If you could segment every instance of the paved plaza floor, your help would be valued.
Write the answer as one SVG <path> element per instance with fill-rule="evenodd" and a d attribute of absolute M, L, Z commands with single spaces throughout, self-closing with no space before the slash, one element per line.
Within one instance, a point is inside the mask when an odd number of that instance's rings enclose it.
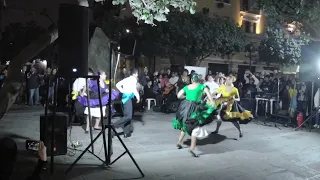
<path fill-rule="evenodd" d="M 291 128 L 281 127 L 281 131 L 274 127 L 266 127 L 257 122 L 253 122 L 247 125 L 243 125 L 244 137 L 239 139 L 237 129 L 230 123 L 223 123 L 219 133 L 199 141 L 197 151 L 201 154 L 199 158 L 191 157 L 188 152 L 189 136 L 186 140 L 186 148 L 179 150 L 175 147 L 179 132 L 172 129 L 171 123 L 174 115 L 150 112 L 135 116 L 133 136 L 123 140 L 145 174 L 145 179 L 156 180 L 169 179 L 222 180 L 302 180 L 306 179 L 313 180 L 320 179 L 320 136 L 319 132 L 295 131 Z M 55 157 L 55 174 L 51 177 L 48 170 L 43 173 L 43 179 L 98 180 L 139 178 L 140 174 L 127 154 L 109 168 L 103 166 L 95 157 L 88 153 L 81 159 L 68 175 L 63 174 L 69 165 L 79 156 L 81 152 L 90 142 L 90 136 L 80 127 L 74 126 L 68 133 L 68 141 L 79 141 L 84 145 L 76 151 L 72 150 L 67 155 Z M 30 174 L 36 163 L 36 157 L 25 151 L 25 139 L 39 139 L 39 117 L 45 110 L 39 107 L 15 106 L 0 122 L 0 135 L 13 137 L 19 145 L 19 161 L 15 170 L 15 175 L 13 179 L 22 179 Z M 104 158 L 102 137 L 95 144 L 95 152 L 99 157 Z M 120 155 L 124 150 L 119 141 L 115 138 L 113 159 Z M 206 128 L 212 132 L 215 128 L 215 122 Z M 94 135 L 99 134 L 95 131 Z"/>

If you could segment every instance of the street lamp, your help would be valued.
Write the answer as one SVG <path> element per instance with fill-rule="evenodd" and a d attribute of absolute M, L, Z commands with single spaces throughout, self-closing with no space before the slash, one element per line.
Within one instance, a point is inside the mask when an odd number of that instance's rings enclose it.
<path fill-rule="evenodd" d="M 126 29 L 126 33 L 130 33 L 130 29 Z"/>

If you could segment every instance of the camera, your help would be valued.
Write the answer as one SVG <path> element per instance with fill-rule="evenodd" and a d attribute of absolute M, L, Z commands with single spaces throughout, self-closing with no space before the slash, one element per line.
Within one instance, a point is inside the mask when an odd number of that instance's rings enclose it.
<path fill-rule="evenodd" d="M 26 140 L 26 144 L 25 142 L 26 146 L 26 149 L 29 150 L 34 151 L 38 151 L 39 149 L 39 141 L 31 140 Z"/>

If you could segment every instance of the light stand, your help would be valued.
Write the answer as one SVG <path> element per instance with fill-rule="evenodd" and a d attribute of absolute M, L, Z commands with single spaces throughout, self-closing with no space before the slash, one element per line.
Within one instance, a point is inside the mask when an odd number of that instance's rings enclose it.
<path fill-rule="evenodd" d="M 109 95 L 108 108 L 108 124 L 104 126 L 103 117 L 102 105 L 101 96 L 99 78 L 97 79 L 99 98 L 100 109 L 102 130 L 100 132 L 85 149 L 80 155 L 69 167 L 66 171 L 66 174 L 70 172 L 75 164 L 78 162 L 87 151 L 91 153 L 92 154 L 106 165 L 109 166 L 113 164 L 118 160 L 124 155 L 127 153 L 139 171 L 142 177 L 146 177 L 142 171 L 132 155 L 122 140 L 112 124 L 111 119 L 112 119 L 111 96 L 112 91 L 111 84 L 113 57 L 113 52 L 112 43 L 109 44 L 110 49 L 110 53 L 109 72 L 109 92 L 108 97 Z M 96 141 L 101 135 L 103 136 L 105 155 L 105 161 L 100 158 L 93 153 L 89 151 L 90 147 L 92 147 Z M 112 146 L 112 132 L 115 134 L 125 150 L 122 154 L 113 161 L 111 163 L 111 157 L 113 153 Z M 106 143 L 105 130 L 108 129 L 108 148 L 106 147 Z"/>
<path fill-rule="evenodd" d="M 55 121 L 57 109 L 58 87 L 59 89 L 59 78 L 62 78 L 58 76 L 55 77 L 54 95 L 54 99 L 53 106 L 52 115 L 51 120 L 52 118 L 51 125 L 51 144 L 50 151 L 51 155 L 50 168 L 50 173 L 52 174 L 54 173 L 54 169 L 55 143 Z M 48 123 L 48 111 L 49 101 L 48 97 L 49 89 L 49 79 L 47 79 L 46 87 L 47 91 L 47 92 L 45 100 L 45 127 L 47 127 Z M 91 140 L 91 144 L 95 143 L 92 139 L 92 129 L 91 120 L 90 105 L 88 105 L 89 117 Z M 98 79 L 97 80 L 98 86 L 98 88 L 100 92 L 99 76 L 86 76 L 86 83 L 88 78 Z M 71 77 L 67 79 L 66 79 L 68 83 L 69 95 L 71 94 L 70 90 L 72 78 Z M 100 160 L 102 161 L 100 158 L 93 153 L 94 150 L 92 145 L 92 151 L 88 151 Z M 106 143 L 105 136 L 104 134 L 104 139 L 103 141 L 105 149 L 105 153 L 106 151 Z M 69 122 L 71 119 L 71 109 L 69 109 Z M 47 145 L 48 140 L 46 135 L 45 138 L 45 145 Z M 70 103 L 70 99 L 72 98 L 69 98 L 69 103 L 68 101 L 69 108 L 71 108 Z M 99 91 L 99 99 L 101 100 L 101 95 Z M 100 103 L 100 109 L 102 110 L 101 102 Z M 87 95 L 88 93 L 89 92 L 87 87 Z M 103 121 L 101 121 L 101 122 L 103 126 Z M 107 155 L 106 158 L 107 160 Z"/>

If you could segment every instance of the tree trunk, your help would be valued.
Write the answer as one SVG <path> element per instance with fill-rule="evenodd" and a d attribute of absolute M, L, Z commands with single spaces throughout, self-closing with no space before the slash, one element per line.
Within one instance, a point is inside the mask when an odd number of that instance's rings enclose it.
<path fill-rule="evenodd" d="M 20 74 L 22 66 L 27 62 L 37 55 L 45 48 L 52 43 L 58 38 L 58 29 L 55 27 L 49 29 L 49 31 L 45 34 L 41 35 L 38 39 L 31 43 L 25 48 L 15 57 L 12 59 L 8 68 L 8 75 L 0 92 L 0 100 L 1 98 L 0 107 L 0 120 L 4 115 L 9 109 L 15 101 L 22 87 L 22 78 Z M 78 4 L 79 6 L 83 6 L 88 7 L 88 0 L 72 0 L 72 2 L 69 0 L 65 3 L 74 4 Z"/>

